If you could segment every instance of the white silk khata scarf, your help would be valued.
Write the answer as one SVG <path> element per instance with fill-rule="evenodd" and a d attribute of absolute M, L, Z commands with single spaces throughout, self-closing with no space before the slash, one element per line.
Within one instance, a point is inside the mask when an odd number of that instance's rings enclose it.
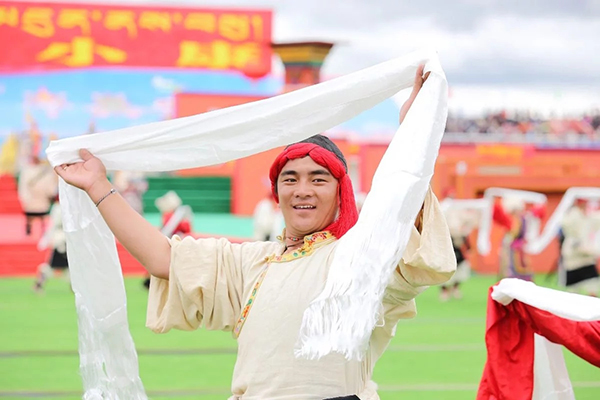
<path fill-rule="evenodd" d="M 260 101 L 193 116 L 52 142 L 46 152 L 52 166 L 80 161 L 77 150 L 84 147 L 101 159 L 108 170 L 167 171 L 218 164 L 296 142 L 325 131 L 355 116 L 412 85 L 418 64 L 425 64 L 425 71 L 432 71 L 381 161 L 357 224 L 340 240 L 323 293 L 306 309 L 298 341 L 297 356 L 318 358 L 333 351 L 342 353 L 349 359 L 361 359 L 368 345 L 369 338 L 379 316 L 382 297 L 390 275 L 400 260 L 409 238 L 414 220 L 423 202 L 433 171 L 447 117 L 447 82 L 435 52 L 428 50 L 417 52 L 323 83 Z M 61 181 L 59 190 L 68 245 L 68 256 L 79 322 L 80 365 L 86 399 L 146 399 L 144 388 L 139 377 L 136 351 L 128 329 L 125 290 L 114 238 L 92 202 L 84 192 Z"/>

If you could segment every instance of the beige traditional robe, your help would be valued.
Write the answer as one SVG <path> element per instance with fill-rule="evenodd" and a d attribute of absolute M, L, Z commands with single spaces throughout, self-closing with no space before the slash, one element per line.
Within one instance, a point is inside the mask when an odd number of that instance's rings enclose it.
<path fill-rule="evenodd" d="M 58 192 L 58 180 L 57 176 L 49 165 L 45 164 L 31 164 L 23 168 L 19 176 L 18 195 L 24 212 L 33 213 L 48 213 L 50 209 L 52 199 Z"/>
<path fill-rule="evenodd" d="M 564 242 L 561 249 L 561 253 L 565 270 L 570 271 L 589 265 L 595 265 L 598 257 L 594 248 L 592 241 L 592 229 L 598 229 L 594 225 L 592 219 L 587 215 L 578 207 L 572 207 L 563 218 L 561 226 L 564 237 Z"/>
<path fill-rule="evenodd" d="M 567 212 L 563 218 L 561 226 L 564 237 L 564 241 L 561 247 L 562 265 L 565 271 L 565 274 L 579 270 L 579 282 L 569 282 L 565 279 L 567 290 L 575 292 L 581 292 L 587 294 L 597 294 L 600 290 L 600 278 L 597 273 L 591 272 L 590 274 L 589 266 L 597 264 L 599 253 L 595 242 L 594 244 L 595 233 L 599 230 L 598 221 L 594 216 L 588 215 L 578 207 L 574 206 Z M 586 278 L 582 279 L 582 273 Z"/>
<path fill-rule="evenodd" d="M 456 263 L 448 229 L 437 200 L 430 189 L 425 199 L 422 234 L 414 229 L 400 265 L 391 276 L 383 301 L 384 315 L 371 335 L 370 348 L 363 361 L 346 361 L 340 354 L 331 354 L 319 360 L 295 359 L 294 350 L 304 311 L 310 303 L 323 289 L 338 241 L 327 232 L 319 232 L 305 237 L 305 246 L 291 254 L 281 255 L 285 249 L 282 243 L 256 242 L 233 244 L 224 239 L 180 239 L 176 236 L 171 240 L 172 252 L 169 281 L 152 277 L 148 303 L 147 326 L 156 332 L 163 333 L 173 328 L 191 330 L 203 326 L 208 329 L 238 332 L 238 354 L 233 376 L 231 400 L 319 399 L 356 394 L 363 400 L 379 399 L 375 385 L 371 380 L 373 368 L 394 335 L 398 319 L 416 316 L 415 297 L 429 286 L 444 283 L 454 274 Z"/>

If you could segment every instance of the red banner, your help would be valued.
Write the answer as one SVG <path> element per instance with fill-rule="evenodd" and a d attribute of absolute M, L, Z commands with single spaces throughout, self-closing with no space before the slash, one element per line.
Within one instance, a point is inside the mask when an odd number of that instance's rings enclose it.
<path fill-rule="evenodd" d="M 9 72 L 14 71 L 67 68 L 79 68 L 101 66 L 201 68 L 219 70 L 230 70 L 270 72 L 271 60 L 271 11 L 262 10 L 119 6 L 75 4 L 6 2 L 0 1 L 0 71 Z"/>

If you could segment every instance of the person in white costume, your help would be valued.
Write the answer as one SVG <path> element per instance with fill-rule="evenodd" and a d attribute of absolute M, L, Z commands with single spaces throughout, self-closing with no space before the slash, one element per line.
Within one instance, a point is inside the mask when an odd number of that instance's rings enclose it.
<path fill-rule="evenodd" d="M 456 265 L 448 228 L 436 198 L 430 189 L 427 193 L 401 261 L 390 275 L 388 286 L 383 299 L 381 320 L 371 334 L 368 351 L 363 359 L 349 361 L 342 354 L 333 353 L 316 360 L 295 358 L 294 350 L 304 311 L 312 300 L 323 290 L 331 261 L 341 237 L 356 223 L 358 215 L 345 159 L 337 147 L 325 136 L 317 135 L 302 142 L 289 146 L 277 157 L 270 171 L 272 190 L 284 216 L 286 226 L 280 242 L 250 242 L 235 244 L 223 239 L 166 238 L 127 205 L 124 199 L 112 189 L 101 161 L 84 149 L 80 153 L 83 162 L 56 166 L 56 171 L 66 182 L 86 191 L 117 238 L 147 269 L 152 276 L 148 303 L 147 326 L 156 332 L 166 332 L 173 328 L 191 330 L 203 326 L 208 329 L 231 331 L 238 342 L 238 353 L 233 376 L 231 400 L 280 399 L 320 400 L 333 398 L 372 400 L 379 399 L 372 375 L 375 364 L 385 350 L 394 334 L 398 320 L 416 315 L 415 297 L 428 286 L 444 283 L 453 275 Z M 412 94 L 401 110 L 401 122 L 426 78 L 421 67 L 417 71 Z"/>
<path fill-rule="evenodd" d="M 268 241 L 273 239 L 272 234 L 277 212 L 277 206 L 272 195 L 269 191 L 256 205 L 253 214 L 253 239 L 259 241 Z"/>
<path fill-rule="evenodd" d="M 43 162 L 37 156 L 33 156 L 28 164 L 24 166 L 20 172 L 18 186 L 18 195 L 26 220 L 25 230 L 27 235 L 31 235 L 33 222 L 37 219 L 41 221 L 42 231 L 45 231 L 45 217 L 49 214 L 53 199 L 56 197 L 58 189 L 56 175 L 52 174 L 52 169 L 47 163 Z"/>
<path fill-rule="evenodd" d="M 457 263 L 457 270 L 453 277 L 447 282 L 440 286 L 440 301 L 445 302 L 451 298 L 462 299 L 462 293 L 460 289 L 460 285 L 469 279 L 471 271 L 471 265 L 468 257 L 468 253 L 471 248 L 469 241 L 469 236 L 478 224 L 480 216 L 476 210 L 462 209 L 456 209 L 448 208 L 444 214 L 446 217 L 452 239 L 453 247 Z"/>
<path fill-rule="evenodd" d="M 578 199 L 573 207 L 567 212 L 563 218 L 561 226 L 561 230 L 564 237 L 561 248 L 561 261 L 566 279 L 564 279 L 567 290 L 580 293 L 594 296 L 598 296 L 600 289 L 600 278 L 596 267 L 599 255 L 594 243 L 593 244 L 594 235 L 599 230 L 598 221 L 587 212 L 587 202 L 582 199 Z"/>
<path fill-rule="evenodd" d="M 60 204 L 55 201 L 50 210 L 50 225 L 38 244 L 39 249 L 51 248 L 50 259 L 38 266 L 36 278 L 33 289 L 37 292 L 42 292 L 45 284 L 48 278 L 53 277 L 56 271 L 60 271 L 65 281 L 69 282 L 69 275 L 66 245 L 66 236 L 63 228 Z"/>

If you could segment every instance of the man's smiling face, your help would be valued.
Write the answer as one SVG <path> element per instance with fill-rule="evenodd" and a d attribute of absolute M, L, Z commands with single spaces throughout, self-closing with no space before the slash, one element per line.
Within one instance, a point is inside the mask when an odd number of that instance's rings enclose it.
<path fill-rule="evenodd" d="M 323 230 L 335 220 L 338 209 L 338 180 L 324 167 L 314 162 L 308 155 L 307 157 L 291 160 L 286 163 L 282 169 L 277 182 L 277 190 L 279 198 L 279 202 L 286 224 L 286 235 L 300 237 Z"/>

